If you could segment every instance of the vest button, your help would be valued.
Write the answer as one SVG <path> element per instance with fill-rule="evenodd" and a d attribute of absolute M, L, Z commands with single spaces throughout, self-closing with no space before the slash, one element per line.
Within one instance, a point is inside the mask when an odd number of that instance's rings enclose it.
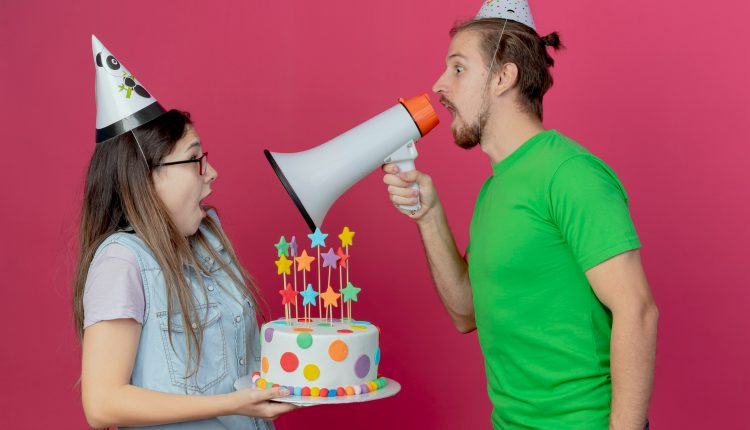
<path fill-rule="evenodd" d="M 193 322 L 191 325 L 193 329 L 197 329 L 198 325 L 197 323 Z"/>
<path fill-rule="evenodd" d="M 213 291 L 214 289 L 215 288 L 211 285 L 210 285 L 207 287 L 208 291 Z"/>
<path fill-rule="evenodd" d="M 241 322 L 241 316 L 237 316 L 236 315 L 235 320 L 237 323 Z"/>
<path fill-rule="evenodd" d="M 243 358 L 242 357 L 239 361 L 240 365 L 245 365 L 245 359 Z"/>

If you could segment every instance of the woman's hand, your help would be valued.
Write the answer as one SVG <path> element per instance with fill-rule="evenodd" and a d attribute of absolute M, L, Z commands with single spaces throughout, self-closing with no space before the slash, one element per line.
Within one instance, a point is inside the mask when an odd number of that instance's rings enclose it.
<path fill-rule="evenodd" d="M 440 205 L 436 190 L 430 176 L 417 170 L 401 173 L 397 165 L 393 164 L 385 164 L 382 168 L 385 174 L 383 179 L 384 183 L 388 185 L 387 189 L 392 204 L 402 213 L 417 221 L 428 218 L 430 213 L 437 212 L 432 210 Z M 422 206 L 418 211 L 405 210 L 399 207 L 399 205 L 415 205 L 418 203 Z M 415 183 L 419 185 L 418 191 L 410 187 Z"/>
<path fill-rule="evenodd" d="M 288 403 L 276 402 L 270 401 L 271 399 L 288 396 L 289 392 L 287 388 L 279 387 L 261 390 L 244 389 L 228 394 L 231 400 L 232 406 L 232 414 L 256 417 L 268 420 L 274 420 L 283 414 L 295 410 L 298 406 Z"/>

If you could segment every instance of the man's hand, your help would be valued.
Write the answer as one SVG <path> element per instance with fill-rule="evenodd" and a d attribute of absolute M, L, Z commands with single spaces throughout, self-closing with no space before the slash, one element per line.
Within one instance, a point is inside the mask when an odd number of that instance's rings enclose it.
<path fill-rule="evenodd" d="M 426 218 L 432 212 L 432 209 L 440 204 L 431 177 L 419 171 L 415 170 L 407 172 L 400 172 L 398 166 L 394 164 L 385 164 L 382 168 L 385 173 L 383 180 L 388 186 L 387 188 L 391 202 L 400 212 L 415 220 L 419 221 Z M 398 205 L 415 205 L 421 203 L 421 209 L 414 211 L 401 209 Z M 415 183 L 419 186 L 418 191 L 410 187 Z"/>

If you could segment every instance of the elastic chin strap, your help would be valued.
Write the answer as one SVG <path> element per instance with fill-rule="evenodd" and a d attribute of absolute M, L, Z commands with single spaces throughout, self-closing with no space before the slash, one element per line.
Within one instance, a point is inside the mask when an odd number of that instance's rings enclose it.
<path fill-rule="evenodd" d="M 136 141 L 138 147 L 148 171 L 151 171 L 150 166 L 146 158 L 145 154 L 139 141 L 136 135 L 133 130 L 129 130 Z"/>
<path fill-rule="evenodd" d="M 506 18 L 499 37 L 497 42 L 496 47 L 493 53 L 491 63 L 488 70 L 488 76 L 484 86 L 484 90 L 485 94 L 492 76 L 492 72 L 495 62 L 497 54 L 504 32 L 508 19 Z"/>
<path fill-rule="evenodd" d="M 489 99 L 487 93 L 489 83 L 493 76 L 492 72 L 497 54 L 504 32 L 508 19 L 506 18 L 496 45 L 496 47 L 493 53 L 492 58 L 490 65 L 488 69 L 488 76 L 485 82 L 482 93 L 482 106 L 480 111 L 483 112 L 488 108 Z"/>

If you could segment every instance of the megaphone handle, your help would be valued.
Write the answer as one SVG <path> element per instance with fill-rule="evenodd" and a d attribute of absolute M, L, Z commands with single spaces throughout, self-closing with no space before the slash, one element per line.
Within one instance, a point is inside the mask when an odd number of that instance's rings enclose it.
<path fill-rule="evenodd" d="M 398 166 L 400 172 L 406 172 L 410 171 L 415 170 L 415 164 L 413 159 L 409 160 L 400 161 L 393 163 Z M 418 203 L 415 205 L 398 205 L 401 209 L 409 211 L 416 211 L 420 209 L 421 205 L 419 202 L 419 195 L 417 195 Z M 411 185 L 411 189 L 419 190 L 419 187 L 417 183 Z"/>

